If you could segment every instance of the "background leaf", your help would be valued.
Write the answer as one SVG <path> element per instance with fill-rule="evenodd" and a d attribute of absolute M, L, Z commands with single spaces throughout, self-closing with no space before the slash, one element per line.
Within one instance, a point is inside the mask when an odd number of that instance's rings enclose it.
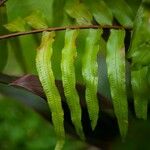
<path fill-rule="evenodd" d="M 4 25 L 4 27 L 8 30 L 12 32 L 22 32 L 26 31 L 26 26 L 25 28 L 26 22 L 23 20 L 25 19 L 23 19 L 19 17 L 17 18 L 11 22 L 9 22 L 9 23 Z"/>
<path fill-rule="evenodd" d="M 135 17 L 138 9 L 140 5 L 142 0 L 131 0 L 133 1 L 129 0 L 125 0 L 127 3 L 131 8 L 134 15 L 134 17 Z"/>
<path fill-rule="evenodd" d="M 126 26 L 132 27 L 133 25 L 133 20 L 134 18 L 132 10 L 128 4 L 123 0 L 110 0 L 112 1 L 108 0 L 105 0 L 106 3 L 112 11 L 112 12 L 114 16 L 121 25 Z"/>
<path fill-rule="evenodd" d="M 16 62 L 16 58 L 12 52 L 13 51 L 17 51 L 21 50 L 23 55 L 26 67 L 27 73 L 30 73 L 37 74 L 35 67 L 35 63 L 34 61 L 35 59 L 36 49 L 38 46 L 37 40 L 34 39 L 38 39 L 38 35 L 39 36 L 42 34 L 38 34 L 36 35 L 31 35 L 20 37 L 18 38 L 20 43 L 20 47 L 19 48 L 15 47 L 9 47 L 9 50 L 11 57 L 8 61 L 8 64 L 6 68 L 5 69 L 5 73 L 9 74 L 13 74 L 22 75 L 23 73 L 20 68 L 19 66 L 21 66 Z M 35 0 L 28 0 L 19 2 L 21 1 L 19 0 L 10 0 L 5 4 L 7 5 L 8 21 L 8 22 L 12 22 L 14 20 L 18 17 L 18 13 L 20 18 L 24 18 L 30 15 L 31 15 L 31 13 L 38 10 L 46 17 L 48 26 L 51 26 L 53 18 L 52 17 L 52 8 L 53 0 L 49 1 L 50 0 L 46 0 L 43 2 L 38 2 Z M 12 70 L 13 68 L 13 72 Z M 16 50 L 13 50 L 14 49 Z"/>
<path fill-rule="evenodd" d="M 85 3 L 88 7 L 88 8 L 92 14 L 94 18 L 97 22 L 98 23 L 102 25 L 111 25 L 113 20 L 112 12 L 111 11 L 105 3 L 104 1 L 100 0 L 93 0 L 95 1 L 91 0 L 86 0 L 84 1 Z"/>
<path fill-rule="evenodd" d="M 29 16 L 28 15 L 25 19 L 25 20 L 31 27 L 35 29 L 46 28 L 48 27 L 47 22 L 45 16 L 41 13 L 43 12 L 37 11 L 32 12 Z"/>
<path fill-rule="evenodd" d="M 1 40 L 0 43 L 0 70 L 1 72 L 4 68 L 7 62 L 8 52 L 7 41 L 5 40 Z M 5 4 L 4 6 L 1 6 L 0 9 L 0 35 L 6 34 L 7 32 L 3 26 L 6 22 L 7 24 L 7 12 Z"/>
<path fill-rule="evenodd" d="M 65 9 L 68 15 L 73 18 L 77 20 L 75 21 L 79 24 L 87 24 L 85 25 L 91 24 L 92 18 L 92 16 L 88 9 L 84 3 L 81 3 L 77 1 L 68 1 L 66 4 Z"/>
<path fill-rule="evenodd" d="M 22 51 L 20 43 L 19 38 L 18 39 L 17 37 L 13 39 L 9 39 L 9 43 L 11 48 L 11 53 L 13 53 L 16 60 L 16 61 L 20 67 L 20 69 L 21 69 L 23 73 L 27 73 L 27 68 L 26 64 Z"/>
<path fill-rule="evenodd" d="M 143 67 L 142 69 L 133 71 L 131 73 L 132 77 L 131 79 L 132 87 L 134 98 L 134 105 L 135 111 L 137 118 L 147 119 L 148 103 L 148 98 L 150 98 L 149 94 L 149 90 L 148 83 L 146 79 L 148 71 L 148 67 Z"/>
<path fill-rule="evenodd" d="M 15 101 L 14 99 L 5 97 L 0 99 L 0 149 L 11 149 L 13 150 L 18 149 L 22 149 L 22 146 L 24 150 L 42 149 L 46 150 L 53 149 L 56 143 L 57 138 L 54 131 L 53 127 L 46 121 L 37 114 L 30 109 Z M 64 144 L 64 149 L 67 150 L 73 149 L 74 150 L 78 149 L 81 150 L 88 148 L 88 146 L 80 141 L 76 141 L 75 139 L 71 139 L 70 137 L 67 137 L 66 142 L 65 146 Z M 72 144 L 75 144 L 73 148 Z"/>
<path fill-rule="evenodd" d="M 150 3 L 142 3 L 137 13 L 137 15 L 134 24 L 134 28 L 132 37 L 131 42 L 130 48 L 128 54 L 128 58 L 131 58 L 132 60 L 132 67 L 133 69 L 137 69 L 150 64 L 150 21 L 149 23 L 150 15 Z"/>
<path fill-rule="evenodd" d="M 52 22 L 53 26 L 58 26 L 62 25 L 64 18 L 64 12 L 65 14 L 64 8 L 66 0 L 54 0 L 53 3 L 52 7 L 53 11 L 52 10 L 53 18 L 53 24 Z"/>

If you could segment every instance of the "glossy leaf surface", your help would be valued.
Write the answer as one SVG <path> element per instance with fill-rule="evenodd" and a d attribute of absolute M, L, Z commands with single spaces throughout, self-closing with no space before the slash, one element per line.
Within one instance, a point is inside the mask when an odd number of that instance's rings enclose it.
<path fill-rule="evenodd" d="M 127 99 L 125 81 L 125 50 L 124 43 L 125 31 L 121 30 L 113 30 L 112 28 L 111 33 L 109 39 L 107 43 L 107 53 L 106 57 L 108 76 L 110 86 L 112 101 L 113 101 L 114 111 L 116 115 L 118 122 L 119 127 L 121 136 L 124 138 L 126 136 L 128 128 L 128 110 Z"/>

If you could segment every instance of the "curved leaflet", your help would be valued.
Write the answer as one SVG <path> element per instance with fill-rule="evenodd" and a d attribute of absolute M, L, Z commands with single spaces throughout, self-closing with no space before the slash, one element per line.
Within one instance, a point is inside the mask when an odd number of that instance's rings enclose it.
<path fill-rule="evenodd" d="M 124 43 L 125 31 L 123 30 L 116 30 L 112 29 L 111 32 L 109 39 L 107 43 L 107 52 L 106 59 L 108 75 L 109 82 L 110 86 L 112 101 L 113 101 L 114 111 L 117 118 L 120 131 L 122 137 L 124 138 L 126 135 L 128 128 L 128 109 L 126 92 L 125 81 L 125 54 Z"/>
<path fill-rule="evenodd" d="M 78 33 L 78 31 L 76 30 L 66 30 L 65 37 L 65 45 L 62 51 L 61 69 L 62 71 L 62 80 L 67 103 L 70 109 L 71 114 L 71 118 L 76 130 L 78 134 L 83 139 L 84 137 L 81 120 L 81 115 L 82 117 L 80 103 L 78 94 L 77 93 L 75 86 L 76 81 L 75 74 L 74 62 L 77 55 L 76 47 L 75 43 Z"/>
<path fill-rule="evenodd" d="M 53 32 L 44 32 L 42 37 L 42 41 L 40 46 L 37 51 L 36 61 L 36 65 L 40 80 L 47 98 L 48 104 L 50 108 L 52 115 L 52 121 L 54 125 L 55 131 L 59 139 L 55 149 L 57 150 L 61 149 L 62 146 L 63 148 L 63 141 L 65 137 L 64 124 L 64 115 L 61 103 L 61 98 L 59 94 L 58 90 L 55 84 L 55 80 L 52 69 L 51 62 L 51 57 L 53 52 L 52 45 L 52 44 L 54 40 L 55 33 Z"/>
<path fill-rule="evenodd" d="M 98 77 L 98 67 L 97 58 L 97 54 L 99 50 L 100 40 L 102 32 L 102 30 L 100 30 L 90 29 L 89 32 L 88 36 L 86 40 L 85 50 L 82 63 L 82 73 L 84 81 L 86 86 L 86 91 L 85 93 L 86 97 L 86 101 L 89 115 L 91 122 L 92 129 L 94 130 L 95 126 L 96 126 L 99 114 L 99 106 L 97 96 Z"/>

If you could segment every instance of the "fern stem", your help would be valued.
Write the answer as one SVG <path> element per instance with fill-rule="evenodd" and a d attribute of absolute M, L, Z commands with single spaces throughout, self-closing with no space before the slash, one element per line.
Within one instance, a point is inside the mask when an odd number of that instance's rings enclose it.
<path fill-rule="evenodd" d="M 56 27 L 51 27 L 42 29 L 38 29 L 24 32 L 20 32 L 14 33 L 3 35 L 0 36 L 0 40 L 5 39 L 11 38 L 19 36 L 27 35 L 32 34 L 40 33 L 44 31 L 60 31 L 68 29 L 91 29 L 89 28 L 96 29 L 100 28 L 105 29 L 121 29 L 132 30 L 132 28 L 131 27 L 127 27 L 115 25 L 84 25 L 80 26 L 72 26 Z"/>

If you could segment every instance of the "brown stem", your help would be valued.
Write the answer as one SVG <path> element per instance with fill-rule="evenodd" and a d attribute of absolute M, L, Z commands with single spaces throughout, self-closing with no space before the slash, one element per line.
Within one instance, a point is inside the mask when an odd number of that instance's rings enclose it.
<path fill-rule="evenodd" d="M 4 39 L 11 38 L 24 35 L 32 34 L 36 33 L 40 33 L 44 31 L 60 31 L 68 29 L 87 29 L 91 28 L 96 29 L 100 28 L 107 29 L 122 29 L 131 30 L 131 27 L 126 27 L 115 25 L 84 25 L 82 26 L 72 26 L 56 27 L 51 27 L 44 29 L 38 29 L 24 32 L 10 33 L 12 34 L 2 35 L 0 36 L 0 40 Z"/>
<path fill-rule="evenodd" d="M 4 5 L 4 3 L 8 0 L 0 0 L 0 7 Z"/>

